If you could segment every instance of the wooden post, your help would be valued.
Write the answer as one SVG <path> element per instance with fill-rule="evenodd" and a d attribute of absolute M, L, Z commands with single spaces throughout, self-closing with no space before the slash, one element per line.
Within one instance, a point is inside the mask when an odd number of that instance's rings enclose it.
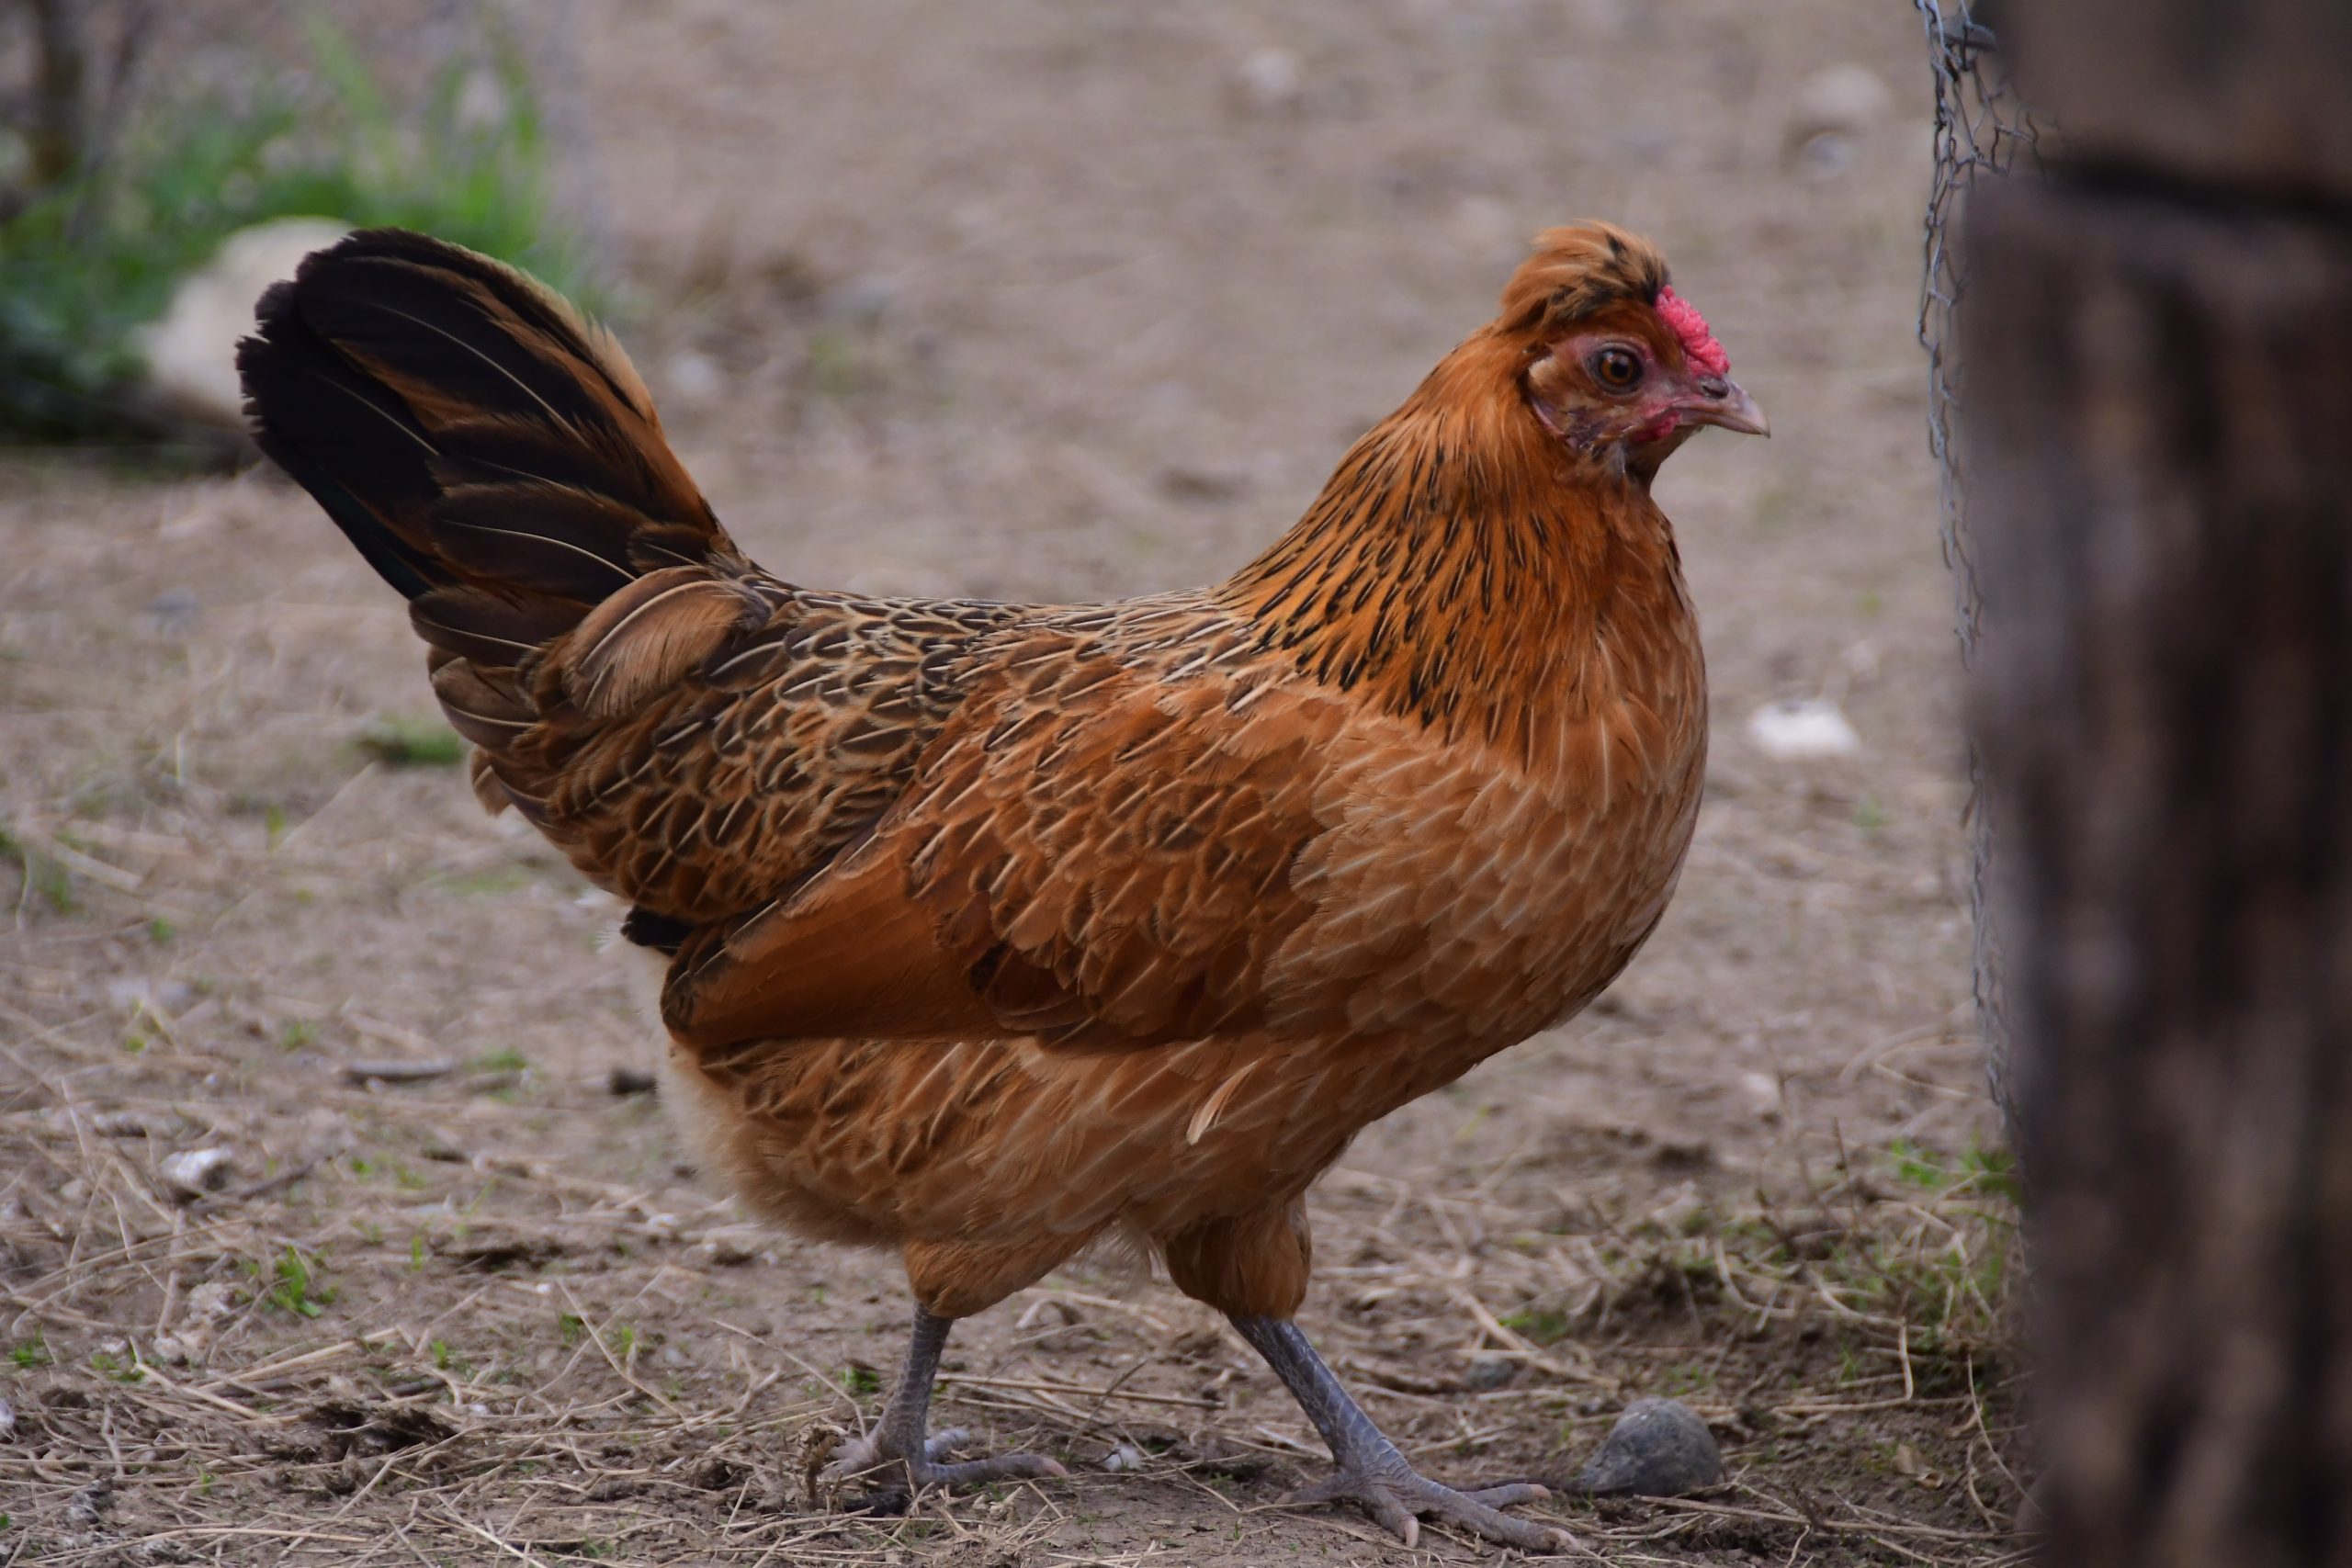
<path fill-rule="evenodd" d="M 2033 1179 L 2043 1561 L 2069 1568 L 2257 1568 L 2352 1563 L 2352 5 L 2344 0 L 2031 0 L 2004 9 L 2004 40 L 2036 112 L 2060 132 L 2052 178 L 1983 190 L 1970 214 L 1969 426 L 1987 620 L 1972 712 L 2004 834 L 2005 977 Z"/>

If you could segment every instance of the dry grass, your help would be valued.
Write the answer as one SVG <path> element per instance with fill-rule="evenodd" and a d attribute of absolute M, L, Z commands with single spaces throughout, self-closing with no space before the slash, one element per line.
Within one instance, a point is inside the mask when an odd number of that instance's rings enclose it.
<path fill-rule="evenodd" d="M 127 993 L 56 1022 L 3 998 L 14 1077 L 0 1100 L 1 1351 L 13 1356 L 14 1440 L 0 1443 L 0 1481 L 17 1563 L 269 1560 L 977 1562 L 1203 1561 L 1170 1545 L 1092 1549 L 1096 1521 L 1121 1510 L 1238 1553 L 1379 1539 L 1356 1519 L 1285 1520 L 1274 1499 L 1320 1458 L 1309 1433 L 1235 1340 L 1161 1289 L 1081 1273 L 1053 1279 L 1006 1309 L 1017 1359 L 951 1368 L 944 1397 L 954 1418 L 1062 1454 L 1082 1472 L 1073 1483 L 921 1500 L 908 1517 L 876 1521 L 829 1511 L 806 1479 L 833 1436 L 858 1426 L 888 1372 L 889 1340 L 847 1358 L 737 1308 L 792 1290 L 784 1245 L 683 1185 L 602 1179 L 503 1147 L 518 1115 L 548 1144 L 592 1149 L 643 1123 L 641 1101 L 498 1058 L 444 1071 L 430 1041 L 364 1015 L 321 1015 L 277 997 Z M 1376 1414 L 1445 1474 L 1500 1468 L 1560 1479 L 1635 1394 L 1678 1393 L 1726 1440 L 1735 1480 L 1706 1499 L 1566 1506 L 1562 1517 L 1609 1562 L 1683 1563 L 1743 1551 L 1793 1563 L 1839 1546 L 1900 1562 L 1987 1564 L 2011 1561 L 2006 1201 L 1984 1175 L 1881 1154 L 1785 1194 L 1724 1203 L 1679 1182 L 1639 1212 L 1614 1214 L 1506 1177 L 1481 1191 L 1343 1168 L 1324 1189 L 1326 1337 Z M 304 1076 L 298 1109 L 254 1099 L 254 1039 L 296 1045 L 264 1071 Z M 217 1191 L 175 1184 L 175 1158 L 224 1150 Z M 838 1335 L 843 1314 L 819 1292 L 802 1317 Z M 319 1047 L 329 1040 L 375 1051 L 356 1072 Z M 140 890 L 74 864 L 74 874 L 135 905 Z M 1871 1457 L 1860 1486 L 1821 1455 Z M 403 1082 L 386 1043 L 429 1070 Z M 1124 1448 L 1141 1467 L 1105 1474 L 1103 1460 Z M 65 846 L 20 829 L 32 858 Z M 849 1314 L 895 1323 L 888 1302 Z"/>

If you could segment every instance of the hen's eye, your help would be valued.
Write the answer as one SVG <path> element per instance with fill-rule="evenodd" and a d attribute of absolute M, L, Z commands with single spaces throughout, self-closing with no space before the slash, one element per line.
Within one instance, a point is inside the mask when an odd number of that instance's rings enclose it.
<path fill-rule="evenodd" d="M 1614 389 L 1624 389 L 1635 384 L 1642 378 L 1643 367 L 1638 356 L 1627 348 L 1613 345 L 1601 348 L 1592 358 L 1591 367 L 1596 378 L 1605 387 Z"/>

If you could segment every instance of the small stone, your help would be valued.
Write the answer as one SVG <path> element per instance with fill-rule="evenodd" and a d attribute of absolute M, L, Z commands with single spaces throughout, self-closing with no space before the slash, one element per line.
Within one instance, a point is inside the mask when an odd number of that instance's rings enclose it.
<path fill-rule="evenodd" d="M 188 1292 L 184 1315 L 186 1321 L 199 1324 L 216 1323 L 233 1314 L 240 1303 L 237 1287 L 225 1281 L 212 1280 L 200 1283 Z"/>
<path fill-rule="evenodd" d="M 1853 756 L 1862 749 L 1860 736 L 1837 705 L 1825 699 L 1785 699 L 1765 705 L 1752 713 L 1747 726 L 1747 738 L 1759 750 L 1778 761 Z"/>
<path fill-rule="evenodd" d="M 1694 1169 L 1706 1168 L 1715 1164 L 1715 1152 L 1710 1143 L 1702 1138 L 1668 1136 L 1659 1139 L 1652 1152 L 1652 1158 L 1658 1166 L 1670 1169 Z"/>
<path fill-rule="evenodd" d="M 1250 486 L 1248 473 L 1236 469 L 1220 469 L 1177 465 L 1163 468 L 1155 478 L 1159 492 L 1173 500 L 1195 504 L 1215 504 L 1232 501 L 1244 495 Z"/>
<path fill-rule="evenodd" d="M 159 1165 L 159 1173 L 174 1197 L 182 1201 L 195 1201 L 222 1188 L 233 1166 L 233 1155 L 226 1148 L 214 1146 L 184 1151 L 165 1157 Z"/>
<path fill-rule="evenodd" d="M 1298 56 L 1287 50 L 1271 46 L 1253 51 L 1241 61 L 1237 74 L 1242 90 L 1252 107 L 1263 112 L 1283 109 L 1295 105 L 1301 96 L 1303 83 Z"/>
<path fill-rule="evenodd" d="M 1518 1362 L 1508 1357 L 1484 1357 L 1472 1360 L 1464 1376 L 1463 1384 L 1467 1392 L 1487 1392 L 1501 1388 L 1510 1383 L 1518 1371 Z"/>
<path fill-rule="evenodd" d="M 673 400 L 686 404 L 700 405 L 717 400 L 726 389 L 726 374 L 715 359 L 698 351 L 684 350 L 670 357 L 665 366 L 666 390 Z"/>
<path fill-rule="evenodd" d="M 1809 179 L 1825 182 L 1840 178 L 1852 170 L 1858 162 L 1858 147 L 1854 138 L 1843 132 L 1822 132 L 1805 141 L 1795 153 L 1798 171 Z"/>
<path fill-rule="evenodd" d="M 115 1499 L 110 1482 L 100 1481 L 73 1494 L 66 1511 L 67 1522 L 74 1528 L 86 1529 L 97 1524 L 103 1515 L 112 1507 Z"/>
<path fill-rule="evenodd" d="M 1758 1071 L 1749 1071 L 1738 1075 L 1736 1081 L 1742 1096 L 1758 1117 L 1768 1122 L 1778 1122 L 1786 1116 L 1786 1097 L 1782 1082 L 1777 1076 Z"/>
<path fill-rule="evenodd" d="M 1793 148 L 1824 134 L 1851 136 L 1883 119 L 1893 104 L 1892 94 L 1883 80 L 1867 67 L 1850 62 L 1833 64 L 1813 73 L 1800 85 L 1791 107 L 1786 130 L 1788 144 Z"/>
<path fill-rule="evenodd" d="M 758 1233 L 748 1226 L 739 1230 L 708 1232 L 692 1249 L 697 1261 L 715 1267 L 736 1267 L 753 1262 L 759 1258 Z"/>
<path fill-rule="evenodd" d="M 4 1397 L 0 1397 L 0 1442 L 13 1441 L 16 1433 L 17 1418 L 13 1404 Z"/>
<path fill-rule="evenodd" d="M 184 629 L 195 620 L 201 606 L 196 593 L 185 588 L 171 588 L 151 599 L 144 607 L 145 613 L 156 618 L 166 630 Z"/>
<path fill-rule="evenodd" d="M 177 1117 L 165 1112 L 142 1110 L 121 1110 L 99 1112 L 93 1119 L 93 1128 L 102 1135 L 116 1137 L 166 1138 L 182 1130 L 182 1123 Z"/>
<path fill-rule="evenodd" d="M 823 291 L 819 306 L 828 317 L 868 329 L 877 325 L 889 314 L 901 297 L 902 287 L 891 277 L 878 273 L 865 273 L 848 277 Z"/>
<path fill-rule="evenodd" d="M 459 1141 L 444 1129 L 425 1128 L 420 1145 L 420 1152 L 424 1159 L 439 1163 L 464 1163 L 469 1157 Z"/>
<path fill-rule="evenodd" d="M 1849 62 L 1828 66 L 1804 80 L 1792 103 L 1784 128 L 1784 147 L 1803 174 L 1817 181 L 1840 177 L 1858 164 L 1862 134 L 1886 117 L 1893 98 L 1883 82 L 1867 68 Z"/>
<path fill-rule="evenodd" d="M 1725 1473 L 1719 1448 L 1707 1425 L 1686 1405 L 1676 1400 L 1649 1397 L 1635 1400 L 1625 1410 L 1595 1456 L 1572 1481 L 1572 1487 L 1593 1495 L 1681 1496 L 1722 1483 Z"/>

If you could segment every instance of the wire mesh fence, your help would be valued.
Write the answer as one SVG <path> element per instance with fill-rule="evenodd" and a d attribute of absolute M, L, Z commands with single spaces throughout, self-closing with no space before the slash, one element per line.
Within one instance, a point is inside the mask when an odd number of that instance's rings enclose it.
<path fill-rule="evenodd" d="M 1924 224 L 1924 270 L 1918 333 L 1929 363 L 1928 438 L 1940 469 L 1941 540 L 1954 582 L 1956 623 L 1963 662 L 1973 662 L 1982 628 L 1983 600 L 1967 525 L 1968 458 L 1961 439 L 1958 414 L 1966 395 L 1958 335 L 1967 299 L 1967 276 L 1959 230 L 1969 197 L 1982 183 L 2036 166 L 2038 130 L 2006 71 L 1995 32 L 1974 15 L 1973 0 L 1914 0 L 1923 22 L 1935 90 L 1935 162 Z M 2012 1127 L 2008 1043 L 1999 976 L 1997 922 L 1990 894 L 1996 852 L 1996 827 L 1986 808 L 1971 748 L 1971 886 L 1975 933 L 1973 987 L 1987 1045 L 1992 1090 Z"/>

